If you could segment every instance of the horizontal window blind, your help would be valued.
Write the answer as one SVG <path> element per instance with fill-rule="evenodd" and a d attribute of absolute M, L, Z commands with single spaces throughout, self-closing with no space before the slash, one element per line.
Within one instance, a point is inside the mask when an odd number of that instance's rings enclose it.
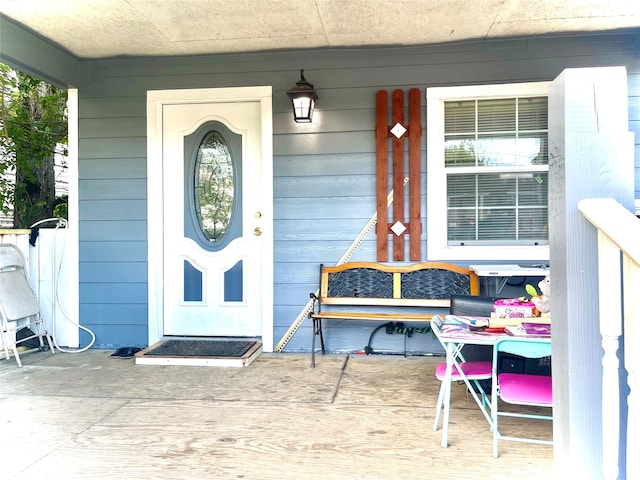
<path fill-rule="evenodd" d="M 507 245 L 524 244 L 537 245 L 548 244 L 548 118 L 546 97 L 506 98 L 453 101 L 445 102 L 445 166 L 447 186 L 447 220 L 449 245 Z"/>

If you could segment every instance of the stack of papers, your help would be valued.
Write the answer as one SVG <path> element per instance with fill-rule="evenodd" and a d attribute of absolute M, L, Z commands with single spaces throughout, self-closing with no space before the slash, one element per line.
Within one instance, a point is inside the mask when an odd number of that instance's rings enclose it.
<path fill-rule="evenodd" d="M 534 323 L 547 324 L 551 323 L 551 319 L 548 317 L 536 317 L 502 318 L 498 318 L 490 317 L 490 326 L 493 327 L 498 328 L 502 327 L 503 328 L 509 325 L 520 325 L 525 322 Z"/>
<path fill-rule="evenodd" d="M 476 328 L 484 328 L 489 326 L 489 318 L 487 317 L 466 316 L 450 315 L 446 315 L 443 324 L 452 325 L 465 325 L 471 329 Z"/>

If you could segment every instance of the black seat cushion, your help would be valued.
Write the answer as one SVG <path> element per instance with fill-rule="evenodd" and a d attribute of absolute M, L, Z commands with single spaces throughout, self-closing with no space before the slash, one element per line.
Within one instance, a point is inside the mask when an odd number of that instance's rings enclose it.
<path fill-rule="evenodd" d="M 490 317 L 493 310 L 494 302 L 500 297 L 462 295 L 455 294 L 451 295 L 450 314 L 455 315 Z"/>

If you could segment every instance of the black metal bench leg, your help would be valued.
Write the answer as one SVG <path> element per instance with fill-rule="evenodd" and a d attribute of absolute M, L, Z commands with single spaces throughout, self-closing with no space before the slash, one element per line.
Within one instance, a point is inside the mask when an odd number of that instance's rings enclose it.
<path fill-rule="evenodd" d="M 315 339 L 318 335 L 320 338 L 321 351 L 324 356 L 325 352 L 325 348 L 322 330 L 322 324 L 321 319 L 314 318 L 313 321 L 312 342 L 311 357 L 311 367 L 314 368 L 315 366 L 315 355 L 316 351 L 315 346 Z"/>
<path fill-rule="evenodd" d="M 315 348 L 316 326 L 316 319 L 311 319 L 313 320 L 312 334 L 312 338 L 311 359 L 311 368 L 315 368 Z"/>
<path fill-rule="evenodd" d="M 325 355 L 325 347 L 323 335 L 322 324 L 322 320 L 320 319 L 318 319 L 318 332 L 320 339 L 321 349 L 322 355 Z"/>

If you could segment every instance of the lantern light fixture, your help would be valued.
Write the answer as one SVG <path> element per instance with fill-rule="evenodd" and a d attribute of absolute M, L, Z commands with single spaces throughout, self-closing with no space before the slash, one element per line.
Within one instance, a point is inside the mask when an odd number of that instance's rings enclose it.
<path fill-rule="evenodd" d="M 315 101 L 319 98 L 312 84 L 308 83 L 304 76 L 304 70 L 300 69 L 300 80 L 287 93 L 292 102 L 293 109 L 294 121 L 298 123 L 311 123 L 315 106 Z"/>

